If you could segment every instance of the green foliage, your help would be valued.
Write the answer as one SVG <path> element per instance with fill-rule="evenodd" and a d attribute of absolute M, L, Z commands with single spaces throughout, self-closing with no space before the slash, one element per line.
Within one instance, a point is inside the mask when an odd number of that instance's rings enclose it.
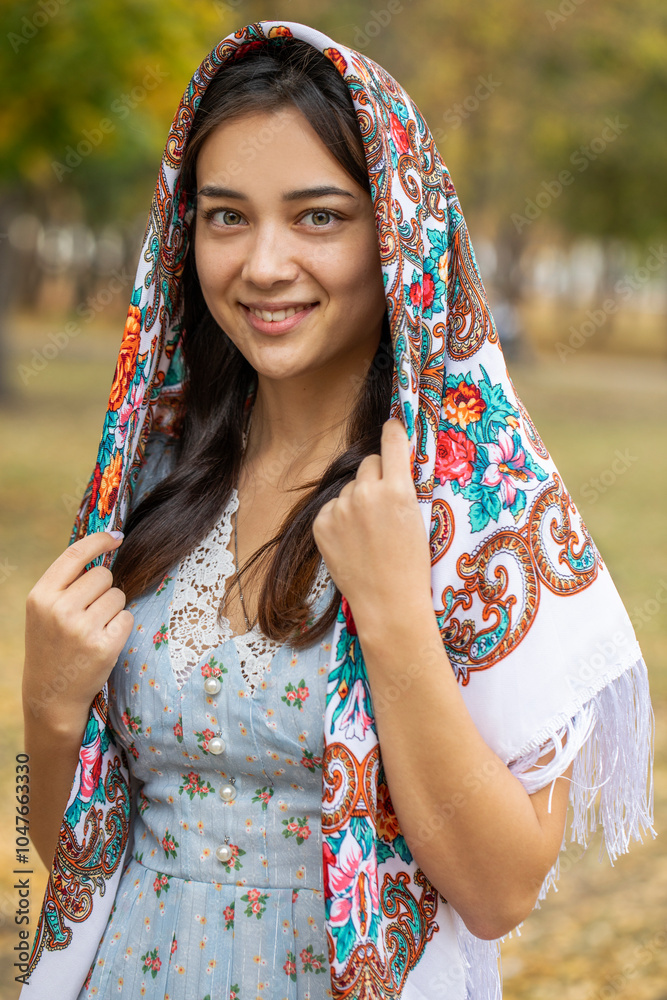
<path fill-rule="evenodd" d="M 539 215 L 539 225 L 559 223 L 567 232 L 621 236 L 646 243 L 664 233 L 667 217 L 667 190 L 661 175 L 667 154 L 667 8 L 661 0 L 536 0 L 447 0 L 380 0 L 376 2 L 285 0 L 110 0 L 21 0 L 0 8 L 4 92 L 13 96 L 0 107 L 0 132 L 6 139 L 0 164 L 0 183 L 9 188 L 25 184 L 53 196 L 76 191 L 92 224 L 146 208 L 171 119 L 189 79 L 205 54 L 227 33 L 253 20 L 278 17 L 307 23 L 360 50 L 387 67 L 415 98 L 436 136 L 467 213 L 483 214 L 496 229 L 515 230 L 510 220 L 566 169 L 573 178 Z M 99 126 L 105 118 L 112 127 L 70 173 L 52 166 Z M 154 68 L 167 75 L 133 107 L 123 102 Z M 607 118 L 625 126 L 609 142 L 601 139 Z M 527 227 L 514 236 L 525 241 Z"/>
<path fill-rule="evenodd" d="M 227 6 L 195 0 L 185 5 L 179 0 L 96 0 L 95 4 L 68 0 L 23 0 L 0 8 L 0 36 L 4 50 L 1 62 L 3 93 L 13 95 L 0 106 L 0 133 L 4 136 L 3 155 L 0 159 L 0 184 L 10 188 L 25 187 L 59 200 L 70 190 L 78 192 L 94 225 L 121 212 L 146 209 L 146 190 L 150 199 L 160 156 L 174 112 L 193 71 L 212 46 L 232 28 Z"/>

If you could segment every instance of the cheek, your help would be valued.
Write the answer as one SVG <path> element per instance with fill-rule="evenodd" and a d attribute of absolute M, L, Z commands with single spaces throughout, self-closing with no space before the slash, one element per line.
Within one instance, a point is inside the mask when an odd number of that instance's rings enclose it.
<path fill-rule="evenodd" d="M 227 250 L 223 253 L 221 248 L 204 239 L 197 240 L 196 235 L 194 245 L 196 270 L 204 297 L 208 304 L 209 297 L 221 295 L 225 290 L 231 278 L 234 267 L 232 256 Z"/>
<path fill-rule="evenodd" d="M 351 305 L 353 301 L 357 310 L 367 313 L 385 305 L 384 287 L 378 247 L 376 242 L 371 243 L 363 239 L 343 253 L 338 253 L 329 270 L 330 282 L 334 283 L 336 290 L 345 295 Z"/>

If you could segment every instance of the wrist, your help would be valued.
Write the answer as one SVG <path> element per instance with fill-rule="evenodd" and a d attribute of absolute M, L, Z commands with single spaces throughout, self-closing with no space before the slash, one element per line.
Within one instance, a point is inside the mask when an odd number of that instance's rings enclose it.
<path fill-rule="evenodd" d="M 31 741 L 37 740 L 44 743 L 57 740 L 59 745 L 68 744 L 79 746 L 88 721 L 90 706 L 72 704 L 68 702 L 64 704 L 53 699 L 47 699 L 30 691 L 29 685 L 23 688 L 23 710 L 26 735 L 31 734 Z"/>
<path fill-rule="evenodd" d="M 430 593 L 419 594 L 411 593 L 409 597 L 404 594 L 396 594 L 389 600 L 380 601 L 367 597 L 350 606 L 363 650 L 370 651 L 414 645 L 416 640 L 420 649 L 432 646 L 436 649 L 443 650 L 442 642 Z"/>

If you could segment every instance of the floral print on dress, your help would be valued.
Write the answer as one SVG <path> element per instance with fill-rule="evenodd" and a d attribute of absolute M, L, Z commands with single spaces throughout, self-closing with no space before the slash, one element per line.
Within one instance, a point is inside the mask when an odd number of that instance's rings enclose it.
<path fill-rule="evenodd" d="M 231 904 L 225 907 L 223 911 L 223 916 L 225 920 L 225 930 L 233 929 L 234 921 L 235 904 L 231 902 Z"/>
<path fill-rule="evenodd" d="M 240 861 L 240 857 L 245 855 L 246 851 L 242 849 L 237 845 L 233 844 L 228 844 L 232 852 L 231 857 L 226 861 L 222 863 L 230 869 L 238 871 L 243 867 L 243 863 Z"/>
<path fill-rule="evenodd" d="M 324 953 L 315 955 L 311 944 L 300 951 L 300 956 L 302 963 L 304 972 L 308 972 L 313 971 L 317 974 L 326 972 Z"/>
<path fill-rule="evenodd" d="M 202 798 L 215 790 L 207 780 L 202 781 L 200 775 L 193 771 L 182 775 L 183 782 L 179 788 L 179 794 L 186 793 L 192 801 L 197 794 Z"/>
<path fill-rule="evenodd" d="M 286 961 L 283 966 L 283 969 L 286 975 L 294 982 L 296 982 L 296 957 L 295 953 L 288 949 Z"/>
<path fill-rule="evenodd" d="M 295 707 L 300 710 L 302 710 L 306 700 L 309 696 L 309 690 L 305 683 L 305 679 L 302 678 L 296 687 L 290 682 L 285 687 L 285 693 L 280 699 L 288 705 Z"/>
<path fill-rule="evenodd" d="M 167 626 L 164 621 L 153 636 L 153 644 L 155 649 L 158 650 L 162 646 L 168 644 L 168 635 Z"/>
<path fill-rule="evenodd" d="M 177 851 L 180 845 L 175 839 L 173 835 L 167 830 L 161 842 L 166 857 L 170 857 L 177 858 Z"/>
<path fill-rule="evenodd" d="M 307 818 L 305 816 L 298 820 L 291 816 L 289 820 L 281 821 L 286 828 L 283 832 L 283 836 L 288 837 L 295 837 L 299 846 L 311 836 L 311 831 L 308 825 Z"/>
<path fill-rule="evenodd" d="M 169 888 L 170 876 L 158 873 L 153 883 L 153 888 L 157 897 L 159 898 L 161 894 L 166 894 Z"/>
<path fill-rule="evenodd" d="M 156 645 L 153 638 L 170 630 L 169 606 L 178 572 L 168 571 L 163 585 L 138 598 L 133 609 L 137 624 L 111 675 L 110 725 L 121 735 L 137 780 L 131 852 L 117 890 L 116 903 L 87 986 L 77 1000 L 95 1000 L 121 992 L 151 1000 L 181 996 L 186 976 L 188 996 L 250 1000 L 257 995 L 269 1000 L 286 995 L 284 965 L 291 951 L 290 997 L 296 1000 L 330 997 L 328 971 L 320 817 L 327 668 L 331 647 L 324 642 L 296 652 L 286 645 L 278 648 L 252 698 L 247 696 L 237 647 L 233 640 L 207 651 L 183 686 L 175 685 L 167 642 Z M 204 685 L 212 676 L 225 684 L 225 697 L 210 697 Z M 221 735 L 226 747 L 219 755 L 209 751 L 212 737 Z M 215 852 L 225 842 L 231 855 L 225 862 Z M 236 790 L 232 800 L 217 793 L 231 785 Z M 91 729 L 91 768 L 95 768 L 95 739 Z"/>
<path fill-rule="evenodd" d="M 263 811 L 266 811 L 270 800 L 274 794 L 273 788 L 267 786 L 256 789 L 255 795 L 252 797 L 252 801 L 261 803 L 261 807 Z"/>
<path fill-rule="evenodd" d="M 205 753 L 210 753 L 208 747 L 210 740 L 216 736 L 215 732 L 209 728 L 207 728 L 201 731 L 195 731 L 194 734 L 201 749 Z"/>
<path fill-rule="evenodd" d="M 251 888 L 248 892 L 241 896 L 241 900 L 247 903 L 245 910 L 246 916 L 254 916 L 260 920 L 265 911 L 269 893 L 262 893 L 260 889 L 256 888 Z"/>
<path fill-rule="evenodd" d="M 208 661 L 201 666 L 201 673 L 204 678 L 212 677 L 221 679 L 223 674 L 227 674 L 227 668 L 222 663 L 218 663 L 214 656 L 211 656 Z"/>
<path fill-rule="evenodd" d="M 153 978 L 155 979 L 162 965 L 160 958 L 158 956 L 158 946 L 140 957 L 143 963 L 143 972 L 150 972 Z"/>

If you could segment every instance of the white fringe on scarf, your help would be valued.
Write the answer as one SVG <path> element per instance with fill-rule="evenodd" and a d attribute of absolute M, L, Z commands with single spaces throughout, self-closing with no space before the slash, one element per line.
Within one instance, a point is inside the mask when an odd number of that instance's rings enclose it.
<path fill-rule="evenodd" d="M 657 835 L 653 825 L 653 787 L 654 717 L 649 694 L 648 675 L 643 659 L 639 660 L 595 695 L 569 721 L 507 766 L 530 794 L 552 783 L 574 762 L 569 801 L 573 809 L 570 839 L 586 848 L 590 837 L 601 823 L 603 830 L 600 861 L 605 847 L 612 866 L 619 855 L 628 851 L 631 840 L 643 841 L 643 834 Z M 466 1000 L 502 1000 L 501 940 L 488 941 L 477 938 L 468 930 L 459 915 L 454 913 L 459 946 L 466 972 Z M 536 906 L 543 900 L 552 886 L 556 892 L 560 864 L 558 858 L 541 887 Z M 529 770 L 550 748 L 550 742 L 556 751 L 552 760 L 535 770 Z M 564 834 L 561 850 L 565 848 L 567 838 Z"/>

